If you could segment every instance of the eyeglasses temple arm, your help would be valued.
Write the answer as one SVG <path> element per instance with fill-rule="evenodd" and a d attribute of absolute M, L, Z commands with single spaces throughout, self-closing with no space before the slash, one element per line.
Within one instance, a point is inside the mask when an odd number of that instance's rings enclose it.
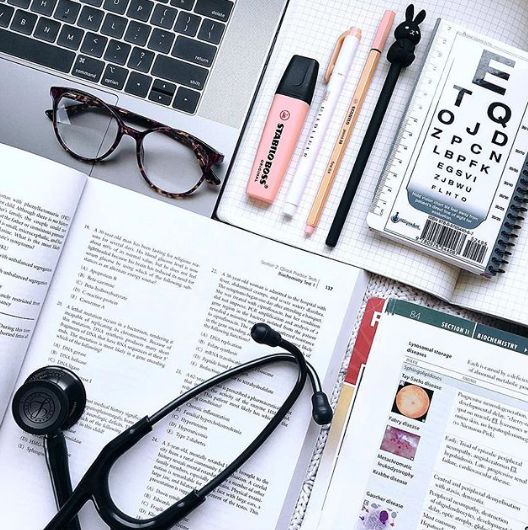
<path fill-rule="evenodd" d="M 217 185 L 221 184 L 221 179 L 217 176 L 213 170 L 209 168 L 204 171 L 204 176 L 207 182 Z"/>

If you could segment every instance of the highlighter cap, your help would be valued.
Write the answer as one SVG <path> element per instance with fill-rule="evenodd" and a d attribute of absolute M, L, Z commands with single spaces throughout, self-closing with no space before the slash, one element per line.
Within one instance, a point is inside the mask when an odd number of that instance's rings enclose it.
<path fill-rule="evenodd" d="M 319 68 L 319 63 L 313 59 L 298 55 L 294 55 L 290 61 L 282 77 L 277 89 L 276 94 L 280 94 L 304 101 L 309 105 L 311 104 L 315 89 Z"/>

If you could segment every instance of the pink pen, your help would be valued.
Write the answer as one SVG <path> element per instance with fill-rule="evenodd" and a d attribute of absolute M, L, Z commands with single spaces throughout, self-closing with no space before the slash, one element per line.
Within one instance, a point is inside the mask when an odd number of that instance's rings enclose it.
<path fill-rule="evenodd" d="M 295 55 L 291 60 L 278 86 L 262 135 L 251 172 L 247 188 L 248 197 L 271 204 L 275 198 L 288 168 L 308 113 L 313 96 L 317 79 L 319 65 L 316 60 L 301 56 Z"/>

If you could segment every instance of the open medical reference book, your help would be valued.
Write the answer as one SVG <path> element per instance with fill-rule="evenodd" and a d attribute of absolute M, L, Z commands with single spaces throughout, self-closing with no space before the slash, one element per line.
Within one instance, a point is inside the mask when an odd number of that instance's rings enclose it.
<path fill-rule="evenodd" d="M 351 413 L 326 493 L 316 496 L 317 506 L 310 501 L 302 530 L 367 530 L 371 529 L 418 530 L 524 530 L 528 527 L 528 455 L 526 449 L 528 442 L 528 339 L 404 301 L 373 299 L 375 311 L 367 310 L 359 331 L 361 359 L 352 362 L 351 369 L 362 364 L 360 385 L 356 390 Z M 338 401 L 343 407 L 351 402 L 347 386 Z M 357 341 L 353 354 L 358 354 Z"/>
<path fill-rule="evenodd" d="M 22 530 L 44 527 L 56 510 L 40 439 L 22 432 L 12 419 L 9 397 L 33 370 L 46 365 L 61 364 L 77 372 L 87 388 L 88 406 L 79 423 L 66 433 L 74 486 L 104 444 L 141 417 L 152 414 L 185 390 L 227 368 L 267 353 L 269 349 L 251 342 L 249 332 L 256 321 L 267 321 L 300 347 L 319 372 L 326 390 L 331 391 L 342 363 L 356 313 L 366 288 L 366 274 L 352 267 L 293 249 L 81 174 L 57 164 L 9 147 L 0 146 L 0 367 L 0 497 L 3 508 L 3 527 Z M 153 515 L 205 482 L 238 455 L 267 422 L 294 384 L 295 373 L 290 366 L 279 366 L 249 374 L 205 394 L 177 412 L 137 448 L 117 462 L 110 484 L 121 508 L 138 518 Z M 261 451 L 210 496 L 205 504 L 177 527 L 192 530 L 246 528 L 265 530 L 287 527 L 320 430 L 311 420 L 310 392 L 308 387 L 290 415 Z M 81 511 L 82 527 L 94 530 L 106 528 L 90 504 Z"/>
<path fill-rule="evenodd" d="M 505 273 L 490 280 L 473 275 L 416 250 L 381 237 L 367 226 L 367 216 L 375 195 L 376 188 L 397 135 L 400 124 L 423 67 L 439 17 L 483 36 L 483 41 L 493 38 L 522 50 L 528 50 L 528 5 L 524 0 L 463 2 L 459 0 L 423 0 L 414 2 L 416 9 L 426 9 L 427 17 L 422 27 L 422 41 L 416 48 L 417 60 L 401 76 L 339 242 L 336 248 L 328 250 L 324 242 L 389 67 L 384 52 L 319 226 L 309 239 L 303 234 L 307 216 L 329 158 L 343 118 L 371 45 L 374 34 L 385 9 L 389 7 L 397 13 L 395 24 L 403 19 L 407 0 L 396 0 L 389 6 L 380 0 L 336 0 L 330 3 L 295 0 L 290 4 L 256 103 L 217 212 L 220 220 L 276 240 L 348 263 L 417 287 L 455 304 L 528 325 L 528 282 L 525 272 L 528 253 L 528 229 L 521 230 Z M 338 36 L 349 26 L 360 27 L 363 33 L 359 49 L 322 149 L 297 214 L 289 221 L 283 214 L 284 202 L 308 133 L 323 96 L 325 86 L 320 79 L 303 135 L 278 195 L 273 205 L 267 207 L 251 202 L 246 195 L 247 182 L 264 123 L 279 80 L 292 55 L 297 53 L 318 59 L 322 66 L 327 64 Z M 394 41 L 391 33 L 386 47 Z"/>

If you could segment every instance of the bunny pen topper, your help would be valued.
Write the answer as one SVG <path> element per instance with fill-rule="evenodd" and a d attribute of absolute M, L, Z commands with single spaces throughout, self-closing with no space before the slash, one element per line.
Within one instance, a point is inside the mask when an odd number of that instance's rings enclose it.
<path fill-rule="evenodd" d="M 415 50 L 421 39 L 420 23 L 426 19 L 426 12 L 422 9 L 414 19 L 414 4 L 407 7 L 405 21 L 399 24 L 394 31 L 395 41 L 388 50 L 387 59 L 391 64 L 377 103 L 344 192 L 334 218 L 326 240 L 326 246 L 335 247 L 338 241 L 369 158 L 400 75 L 403 69 L 411 65 L 415 59 Z"/>
<path fill-rule="evenodd" d="M 421 38 L 421 33 L 419 25 L 426 19 L 426 13 L 424 10 L 420 11 L 414 20 L 414 5 L 410 4 L 406 10 L 406 19 L 396 27 L 394 34 L 396 40 L 391 46 L 388 51 L 387 58 L 390 63 L 395 64 L 399 64 L 402 68 L 411 65 L 415 59 L 414 51 Z"/>

